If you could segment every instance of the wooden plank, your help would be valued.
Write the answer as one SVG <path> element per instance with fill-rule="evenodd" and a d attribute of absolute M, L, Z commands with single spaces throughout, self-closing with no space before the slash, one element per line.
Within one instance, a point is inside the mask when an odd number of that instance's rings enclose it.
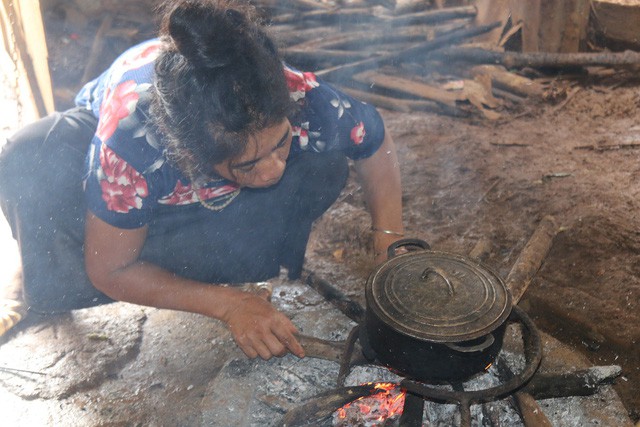
<path fill-rule="evenodd" d="M 34 110 L 36 117 L 42 117 L 55 110 L 48 63 L 48 53 L 39 3 L 28 0 L 2 0 L 2 7 L 3 31 L 10 34 L 3 34 L 5 48 L 9 54 L 18 53 L 18 63 L 20 100 L 22 104 L 23 112 L 28 114 L 29 110 Z M 24 121 L 30 121 L 30 118 L 25 117 Z"/>
<path fill-rule="evenodd" d="M 590 6 L 590 0 L 531 0 L 525 1 L 511 0 L 510 7 L 512 14 L 512 21 L 513 25 L 522 24 L 522 52 L 548 52 L 552 53 L 567 52 L 579 52 L 580 48 L 586 37 Z"/>
<path fill-rule="evenodd" d="M 32 61 L 36 78 L 38 90 L 43 101 L 45 110 L 47 114 L 55 110 L 50 72 L 48 62 L 48 53 L 44 25 L 42 19 L 42 14 L 39 1 L 27 0 L 19 0 L 21 10 L 22 14 L 21 18 L 24 29 L 28 53 Z"/>
<path fill-rule="evenodd" d="M 493 22 L 498 21 L 502 24 L 493 30 L 476 38 L 476 41 L 482 43 L 487 43 L 490 45 L 497 45 L 501 38 L 501 37 L 511 13 L 509 6 L 510 0 L 476 0 L 475 4 L 477 9 L 477 13 L 475 21 L 476 25 L 484 25 Z"/>
<path fill-rule="evenodd" d="M 597 0 L 593 2 L 593 8 L 594 24 L 597 30 L 604 36 L 610 39 L 638 45 L 640 45 L 640 3 L 635 4 L 624 3 L 607 0 Z"/>

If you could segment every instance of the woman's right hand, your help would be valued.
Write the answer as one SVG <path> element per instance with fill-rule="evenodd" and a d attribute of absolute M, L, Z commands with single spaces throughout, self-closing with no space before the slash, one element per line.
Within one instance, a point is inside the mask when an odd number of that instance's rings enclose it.
<path fill-rule="evenodd" d="M 240 296 L 232 302 L 221 319 L 229 326 L 235 341 L 248 358 L 260 357 L 267 360 L 274 356 L 280 357 L 290 352 L 300 358 L 304 357 L 304 350 L 295 337 L 298 331 L 289 318 L 277 310 L 264 298 L 255 294 L 244 292 L 239 292 Z"/>

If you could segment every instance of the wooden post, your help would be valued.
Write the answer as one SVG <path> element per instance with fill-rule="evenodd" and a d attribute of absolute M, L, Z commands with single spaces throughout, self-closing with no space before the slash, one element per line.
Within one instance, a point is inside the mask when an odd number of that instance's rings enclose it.
<path fill-rule="evenodd" d="M 591 3 L 590 0 L 511 0 L 510 8 L 512 13 L 512 25 L 522 24 L 522 52 L 580 52 L 580 45 L 585 41 Z"/>
<path fill-rule="evenodd" d="M 0 9 L 0 21 L 4 46 L 8 54 L 17 60 L 19 88 L 21 95 L 19 101 L 23 105 L 24 121 L 30 121 L 35 118 L 44 116 L 55 110 L 48 63 L 48 53 L 39 2 L 31 0 L 15 0 L 11 2 L 7 0 L 3 0 Z"/>

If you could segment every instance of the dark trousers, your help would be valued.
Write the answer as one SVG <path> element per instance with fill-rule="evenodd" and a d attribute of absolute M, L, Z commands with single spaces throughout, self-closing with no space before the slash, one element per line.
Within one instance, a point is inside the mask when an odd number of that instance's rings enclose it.
<path fill-rule="evenodd" d="M 288 160 L 285 173 L 279 183 L 266 189 L 243 189 L 236 199 L 223 210 L 215 212 L 196 204 L 183 206 L 162 206 L 149 224 L 148 236 L 140 258 L 152 262 L 181 276 L 210 283 L 241 283 L 265 280 L 278 275 L 281 266 L 287 267 L 291 279 L 299 276 L 312 223 L 332 205 L 344 187 L 348 173 L 347 161 L 342 153 L 301 153 Z M 85 272 L 83 248 L 86 207 L 82 186 L 86 153 L 97 124 L 92 114 L 85 110 L 74 109 L 64 113 L 56 113 L 24 128 L 10 139 L 0 155 L 0 204 L 19 246 L 23 269 L 25 300 L 32 310 L 46 313 L 61 312 L 105 303 L 113 301 L 92 286 Z"/>

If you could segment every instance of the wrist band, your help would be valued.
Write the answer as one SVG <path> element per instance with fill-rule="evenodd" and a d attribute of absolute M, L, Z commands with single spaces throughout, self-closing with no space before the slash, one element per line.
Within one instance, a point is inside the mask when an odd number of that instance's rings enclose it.
<path fill-rule="evenodd" d="M 390 230 L 375 228 L 376 227 L 372 227 L 371 230 L 374 232 L 379 232 L 391 235 L 402 236 L 404 236 L 404 233 L 402 233 Z"/>

